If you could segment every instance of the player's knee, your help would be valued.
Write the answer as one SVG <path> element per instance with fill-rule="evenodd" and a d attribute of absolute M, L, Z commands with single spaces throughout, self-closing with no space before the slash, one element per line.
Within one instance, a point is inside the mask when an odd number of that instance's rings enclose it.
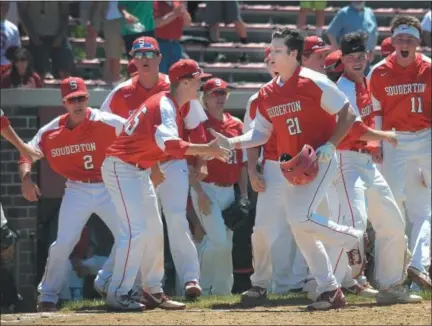
<path fill-rule="evenodd" d="M 253 246 L 257 246 L 271 248 L 275 241 L 276 241 L 277 235 L 272 234 L 272 232 L 267 228 L 254 228 L 252 235 L 252 242 Z"/>

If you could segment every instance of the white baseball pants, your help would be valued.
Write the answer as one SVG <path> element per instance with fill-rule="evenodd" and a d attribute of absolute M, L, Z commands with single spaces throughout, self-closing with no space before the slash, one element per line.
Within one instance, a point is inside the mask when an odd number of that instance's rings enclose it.
<path fill-rule="evenodd" d="M 382 290 L 401 282 L 404 274 L 405 243 L 405 221 L 392 193 L 386 181 L 377 168 L 369 154 L 350 151 L 338 151 L 339 159 L 339 170 L 335 183 L 341 207 L 340 215 L 346 225 L 352 226 L 362 231 L 366 231 L 368 215 L 375 232 L 375 249 L 377 254 L 376 269 L 376 278 Z M 332 249 L 330 256 L 335 269 L 334 272 L 339 282 L 344 286 L 348 287 L 356 284 L 352 279 L 352 273 L 348 265 L 347 255 L 338 249 Z M 366 199 L 368 204 L 368 208 L 366 211 Z"/>
<path fill-rule="evenodd" d="M 296 242 L 308 265 L 312 275 L 317 281 L 319 293 L 336 289 L 338 285 L 332 271 L 331 265 L 322 241 L 329 245 L 343 247 L 349 250 L 358 242 L 361 233 L 350 227 L 339 225 L 315 213 L 317 206 L 324 198 L 328 189 L 334 178 L 337 168 L 337 159 L 335 154 L 330 163 L 319 163 L 319 172 L 315 180 L 304 186 L 294 186 L 286 182 L 281 187 L 280 196 L 274 197 L 275 202 L 280 201 L 284 203 L 286 217 Z M 252 240 L 254 260 L 260 264 L 266 261 L 265 256 L 271 251 L 271 245 L 282 230 L 278 229 L 278 224 L 272 223 L 268 221 L 258 220 L 255 224 L 252 236 Z M 251 277 L 252 284 L 266 289 L 269 285 L 269 277 L 261 278 L 260 274 L 254 273 Z M 254 266 L 258 271 L 266 267 Z"/>
<path fill-rule="evenodd" d="M 132 288 L 136 279 L 139 268 L 141 268 L 141 280 L 144 290 L 150 293 L 157 293 L 162 291 L 161 282 L 164 274 L 163 253 L 164 248 L 163 235 L 163 226 L 159 211 L 156 193 L 150 178 L 150 171 L 141 169 L 126 163 L 115 157 L 107 157 L 102 166 L 102 173 L 103 179 L 114 203 L 118 217 L 117 236 L 114 269 L 107 296 L 117 298 L 128 293 Z"/>
<path fill-rule="evenodd" d="M 115 208 L 108 191 L 103 183 L 90 184 L 71 181 L 66 181 L 66 187 L 59 213 L 58 229 L 56 241 L 50 246 L 44 275 L 38 287 L 41 302 L 49 302 L 56 303 L 58 299 L 58 294 L 61 290 L 67 273 L 67 267 L 69 263 L 69 256 L 80 238 L 83 228 L 90 217 L 94 213 L 98 215 L 105 223 L 111 231 L 117 242 L 117 218 Z"/>
<path fill-rule="evenodd" d="M 189 189 L 189 173 L 186 160 L 172 160 L 161 165 L 161 168 L 164 173 L 166 178 L 164 182 L 158 186 L 156 191 L 164 214 L 167 227 L 170 248 L 175 267 L 180 280 L 184 284 L 190 281 L 199 281 L 200 276 L 198 255 L 197 250 L 193 241 L 186 215 L 187 200 Z"/>
<path fill-rule="evenodd" d="M 198 248 L 198 253 L 200 261 L 201 273 L 200 284 L 203 290 L 203 295 L 213 294 L 214 295 L 227 295 L 231 293 L 233 282 L 232 243 L 233 232 L 226 227 L 222 215 L 222 211 L 230 206 L 235 200 L 234 187 L 221 187 L 211 183 L 201 182 L 202 187 L 212 204 L 210 215 L 205 215 L 201 213 L 198 205 L 198 198 L 195 191 L 191 188 L 191 197 L 194 208 L 206 233 Z"/>
<path fill-rule="evenodd" d="M 408 168 L 406 188 L 406 199 L 405 203 L 407 210 L 407 215 L 408 219 L 411 223 L 410 240 L 410 250 L 412 254 L 411 266 L 427 274 L 427 268 L 430 264 L 431 250 L 430 246 L 431 228 L 431 190 L 426 187 L 423 183 L 423 176 L 420 169 L 416 166 Z"/>

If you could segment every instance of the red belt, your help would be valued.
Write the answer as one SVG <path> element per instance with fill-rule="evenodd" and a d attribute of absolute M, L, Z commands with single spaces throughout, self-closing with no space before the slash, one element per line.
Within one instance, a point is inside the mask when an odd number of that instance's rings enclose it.
<path fill-rule="evenodd" d="M 359 152 L 357 153 L 371 154 L 371 151 L 365 148 L 351 148 L 350 151 Z"/>
<path fill-rule="evenodd" d="M 73 181 L 81 183 L 86 183 L 90 184 L 103 183 L 103 180 L 101 179 L 86 179 L 84 180 L 73 180 Z"/>
<path fill-rule="evenodd" d="M 231 187 L 234 185 L 231 183 L 225 183 L 213 182 L 214 185 L 221 187 Z"/>

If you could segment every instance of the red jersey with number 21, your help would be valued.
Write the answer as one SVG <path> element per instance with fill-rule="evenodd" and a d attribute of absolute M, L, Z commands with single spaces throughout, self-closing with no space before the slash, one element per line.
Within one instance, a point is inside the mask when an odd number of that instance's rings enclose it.
<path fill-rule="evenodd" d="M 275 130 L 277 139 L 278 155 L 286 153 L 293 157 L 299 153 L 306 143 L 316 149 L 327 142 L 332 135 L 336 124 L 335 114 L 339 112 L 348 101 L 343 93 L 338 89 L 336 85 L 324 75 L 303 67 L 298 67 L 291 78 L 282 85 L 278 76 L 272 82 L 262 87 L 259 93 L 258 106 L 258 111 L 255 128 L 264 128 L 268 133 Z"/>

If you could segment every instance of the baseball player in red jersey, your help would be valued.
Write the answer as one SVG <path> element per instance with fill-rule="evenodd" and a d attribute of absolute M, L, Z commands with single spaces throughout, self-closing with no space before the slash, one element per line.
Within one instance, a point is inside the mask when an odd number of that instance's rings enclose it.
<path fill-rule="evenodd" d="M 320 74 L 299 65 L 305 40 L 298 30 L 285 29 L 273 33 L 271 45 L 270 60 L 274 60 L 279 76 L 260 90 L 258 98 L 258 108 L 253 129 L 241 136 L 229 138 L 212 131 L 224 147 L 233 148 L 251 148 L 266 143 L 270 137 L 272 132 L 276 133 L 278 153 L 283 161 L 287 156 L 294 157 L 304 157 L 304 164 L 313 167 L 310 176 L 302 173 L 298 176 L 291 177 L 289 168 L 283 171 L 285 177 L 291 181 L 283 183 L 280 199 L 285 203 L 285 214 L 297 244 L 306 260 L 312 275 L 317 280 L 319 296 L 317 301 L 307 307 L 312 310 L 325 310 L 345 306 L 345 298 L 333 274 L 331 265 L 322 242 L 351 250 L 362 236 L 364 232 L 345 226 L 339 225 L 315 213 L 317 207 L 324 197 L 328 187 L 332 182 L 337 171 L 336 147 L 347 133 L 356 117 L 355 113 L 344 95 L 337 89 L 336 85 Z M 270 250 L 268 245 L 274 234 L 278 235 L 273 224 L 268 223 L 261 225 L 255 225 L 252 239 L 255 260 L 258 255 L 267 255 Z M 266 299 L 268 282 L 258 284 L 252 275 L 252 288 L 242 294 L 243 303 L 256 304 Z M 313 147 L 317 149 L 318 161 L 314 158 Z M 304 183 L 297 186 L 293 183 Z M 338 116 L 337 123 L 334 115 Z"/>
<path fill-rule="evenodd" d="M 413 168 L 421 169 L 429 194 L 424 200 L 430 203 L 431 175 L 431 70 L 431 59 L 415 51 L 420 44 L 421 25 L 415 17 L 407 16 L 399 16 L 394 18 L 391 24 L 392 40 L 395 52 L 374 66 L 369 75 L 370 85 L 374 109 L 382 118 L 377 121 L 377 129 L 395 131 L 399 139 L 399 145 L 395 148 L 383 142 L 382 150 L 383 156 L 382 171 L 402 211 L 403 207 L 403 202 L 407 197 L 407 172 Z M 428 279 L 424 266 L 420 263 L 421 259 L 415 259 L 410 265 L 408 269 L 409 276 L 417 283 L 429 288 L 431 287 L 430 277 Z M 411 241 L 423 239 L 428 226 L 430 215 L 413 219 L 413 232 L 417 233 Z M 422 250 L 414 244 L 414 250 Z M 421 240 L 419 244 L 427 243 Z M 417 256 L 423 256 L 418 251 Z"/>
<path fill-rule="evenodd" d="M 191 236 L 186 216 L 186 206 L 189 189 L 188 170 L 186 160 L 168 156 L 160 161 L 163 173 L 161 183 L 156 189 L 165 217 L 171 251 L 178 276 L 184 287 L 186 297 L 196 297 L 200 295 L 201 289 L 199 285 L 200 272 L 197 252 Z M 127 119 L 145 100 L 161 91 L 168 91 L 170 87 L 169 77 L 159 72 L 159 65 L 161 58 L 158 42 L 152 37 L 143 37 L 134 41 L 131 52 L 138 70 L 138 74 L 113 90 L 102 106 L 102 110 L 110 111 Z M 205 113 L 198 100 L 194 99 L 182 107 L 183 126 L 187 132 L 186 138 L 196 143 L 205 143 L 205 134 L 202 122 L 207 119 Z M 112 258 L 99 273 L 95 281 L 95 286 L 99 292 L 104 292 L 103 287 L 112 271 Z M 176 188 L 176 196 L 173 196 L 173 188 Z M 139 285 L 140 277 L 135 281 Z"/>
<path fill-rule="evenodd" d="M 242 150 L 231 150 L 229 159 L 225 162 L 215 159 L 207 162 L 208 174 L 201 182 L 191 179 L 191 197 L 195 209 L 206 234 L 198 248 L 201 271 L 201 284 L 204 295 L 230 295 L 233 284 L 232 243 L 233 232 L 225 226 L 222 211 L 230 206 L 235 201 L 234 184 L 238 183 L 242 200 L 248 200 L 247 184 L 246 157 Z M 242 121 L 223 111 L 228 95 L 228 85 L 224 80 L 217 78 L 212 78 L 203 85 L 203 103 L 208 115 L 208 119 L 205 124 L 207 129 L 211 128 L 229 137 L 237 136 L 242 134 Z M 209 133 L 208 138 L 213 138 Z"/>
<path fill-rule="evenodd" d="M 59 293 L 62 287 L 65 276 L 67 260 L 74 247 L 80 238 L 82 230 L 91 214 L 95 213 L 106 223 L 116 239 L 117 219 L 114 206 L 102 180 L 100 167 L 105 157 L 105 152 L 108 146 L 112 143 L 123 126 L 125 119 L 112 114 L 102 112 L 88 107 L 88 93 L 84 82 L 81 78 L 71 77 L 61 81 L 61 90 L 64 106 L 68 112 L 56 118 L 41 128 L 29 143 L 31 147 L 43 153 L 51 168 L 56 172 L 67 179 L 65 191 L 60 209 L 57 240 L 50 246 L 45 272 L 38 289 L 40 293 L 38 307 L 39 311 L 55 311 Z M 23 194 L 28 201 L 37 201 L 41 194 L 37 186 L 31 180 L 31 161 L 22 157 L 19 168 Z"/>
<path fill-rule="evenodd" d="M 405 221 L 388 185 L 373 161 L 372 153 L 377 150 L 377 141 L 383 141 L 396 147 L 398 143 L 396 134 L 391 131 L 381 131 L 373 129 L 376 111 L 373 110 L 372 102 L 368 84 L 364 75 L 368 60 L 365 42 L 365 37 L 361 32 L 346 34 L 341 41 L 342 60 L 344 67 L 344 73 L 337 83 L 340 90 L 347 96 L 358 115 L 358 119 L 349 133 L 338 147 L 339 170 L 335 181 L 340 203 L 340 222 L 361 230 L 366 231 L 368 217 L 375 231 L 376 269 L 376 278 L 380 291 L 359 285 L 356 280 L 352 278 L 352 273 L 348 263 L 348 256 L 338 248 L 329 253 L 334 269 L 335 276 L 345 289 L 350 293 L 362 296 L 376 296 L 377 303 L 398 303 L 417 302 L 421 301 L 421 297 L 408 294 L 401 285 L 406 279 L 406 263 Z M 365 249 L 362 241 L 359 245 L 360 258 L 365 261 Z M 366 198 L 368 207 L 366 213 Z"/>
<path fill-rule="evenodd" d="M 150 177 L 149 168 L 169 155 L 181 160 L 185 155 L 198 155 L 211 156 L 227 159 L 229 151 L 218 146 L 216 141 L 206 144 L 194 144 L 182 140 L 183 123 L 181 107 L 190 100 L 196 99 L 201 83 L 201 79 L 210 76 L 205 74 L 194 60 L 181 60 L 170 68 L 169 73 L 171 84 L 171 92 L 162 92 L 151 97 L 128 119 L 121 134 L 107 150 L 107 157 L 102 166 L 103 179 L 116 206 L 119 221 L 114 270 L 108 292 L 107 302 L 118 307 L 127 306 L 142 307 L 142 304 L 132 298 L 130 292 L 134 284 L 139 268 L 141 268 L 142 302 L 150 309 L 157 307 L 165 309 L 184 309 L 185 305 L 171 300 L 164 294 L 161 283 L 164 274 L 163 261 L 163 229 L 158 207 L 156 192 Z"/>
<path fill-rule="evenodd" d="M 262 153 L 260 147 L 247 149 L 248 164 L 248 172 L 252 187 L 258 194 L 256 212 L 255 223 L 261 223 L 258 221 L 264 220 L 268 223 L 269 216 L 268 212 L 271 211 L 271 218 L 275 220 L 279 220 L 279 227 L 287 229 L 276 239 L 271 247 L 271 254 L 263 257 L 267 261 L 259 262 L 254 256 L 254 272 L 258 278 L 270 280 L 269 288 L 272 292 L 279 293 L 287 292 L 291 288 L 290 284 L 291 270 L 293 269 L 292 258 L 293 238 L 288 224 L 284 215 L 285 213 L 282 202 L 273 200 L 279 195 L 280 184 L 285 181 L 281 172 L 278 159 L 276 137 L 275 133 L 274 132 L 268 142 L 262 148 Z M 258 92 L 250 97 L 246 107 L 246 111 L 244 116 L 243 133 L 247 132 L 253 128 L 255 118 L 257 111 L 257 106 Z M 275 69 L 274 62 L 270 60 L 270 46 L 265 51 L 265 62 L 269 73 L 273 79 L 277 74 Z M 261 161 L 261 171 L 257 170 L 258 161 Z"/>
<path fill-rule="evenodd" d="M 41 153 L 25 143 L 16 133 L 12 127 L 8 118 L 4 113 L 2 109 L 0 109 L 0 129 L 1 135 L 13 145 L 20 151 L 21 155 L 32 158 L 36 159 L 41 157 Z M 0 228 L 3 229 L 7 224 L 7 220 L 4 213 L 1 203 L 0 204 L 0 216 L 1 218 L 0 223 Z"/>

